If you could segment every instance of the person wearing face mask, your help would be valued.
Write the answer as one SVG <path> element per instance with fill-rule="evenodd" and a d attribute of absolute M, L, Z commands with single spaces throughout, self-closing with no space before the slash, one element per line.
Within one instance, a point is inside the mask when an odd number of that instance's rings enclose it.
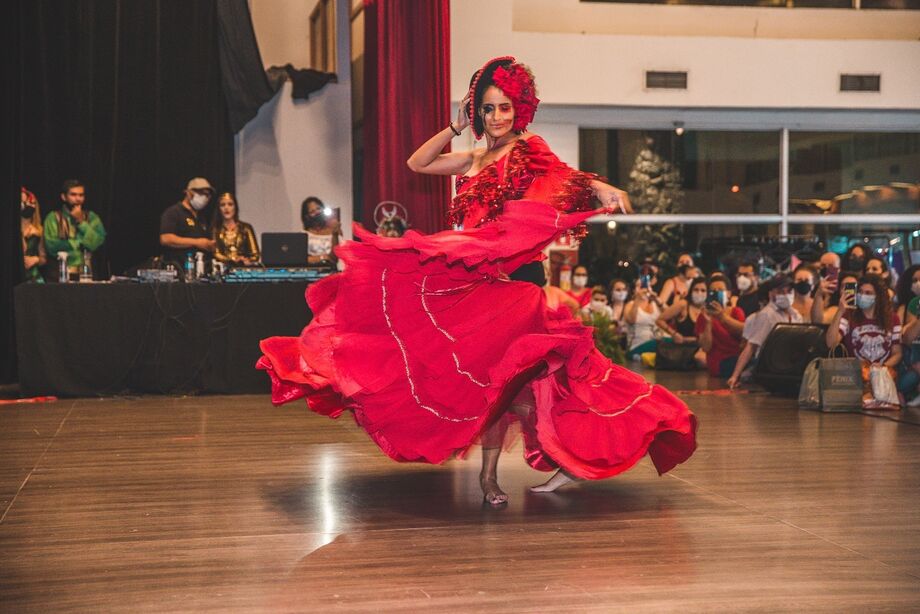
<path fill-rule="evenodd" d="M 819 277 L 811 310 L 811 322 L 815 323 L 830 324 L 838 309 L 841 290 L 847 283 L 856 283 L 861 274 L 841 270 L 836 278 L 824 277 Z"/>
<path fill-rule="evenodd" d="M 704 310 L 707 294 L 707 283 L 704 277 L 696 277 L 688 285 L 688 294 L 683 298 L 677 299 L 673 304 L 662 312 L 658 322 L 659 327 L 665 330 L 670 334 L 672 342 L 677 345 L 698 345 L 699 341 L 696 323 Z M 706 366 L 706 352 L 701 347 L 694 357 L 698 366 Z"/>
<path fill-rule="evenodd" d="M 572 298 L 578 302 L 581 308 L 588 306 L 593 297 L 593 289 L 587 285 L 588 281 L 588 272 L 585 266 L 580 265 L 575 267 L 572 275 L 571 288 L 568 292 Z"/>
<path fill-rule="evenodd" d="M 626 306 L 629 300 L 629 286 L 627 282 L 619 277 L 610 282 L 610 292 L 612 316 L 611 320 L 616 327 L 618 333 L 625 335 L 624 319 Z"/>
<path fill-rule="evenodd" d="M 902 357 L 900 320 L 892 308 L 884 281 L 878 275 L 865 275 L 858 281 L 856 299 L 846 296 L 841 297 L 838 311 L 826 332 L 826 343 L 831 349 L 843 342 L 850 356 L 861 360 L 864 385 L 863 409 L 899 409 L 900 405 L 875 400 L 871 387 L 870 373 L 872 368 L 885 368 L 894 381 L 897 376 L 895 369 L 901 361 Z"/>
<path fill-rule="evenodd" d="M 583 319 L 589 320 L 595 315 L 601 315 L 612 321 L 613 319 L 613 311 L 608 302 L 605 290 L 603 286 L 595 286 L 590 289 L 591 295 L 589 303 L 581 308 L 581 315 Z"/>
<path fill-rule="evenodd" d="M 677 301 L 686 297 L 690 284 L 696 276 L 697 270 L 693 264 L 692 258 L 687 254 L 682 254 L 677 269 L 678 274 L 666 280 L 663 285 L 659 297 L 663 305 L 668 306 L 673 304 Z"/>
<path fill-rule="evenodd" d="M 84 251 L 95 252 L 103 245 L 106 235 L 105 229 L 99 216 L 85 207 L 85 187 L 82 181 L 70 179 L 63 183 L 61 191 L 62 208 L 48 214 L 44 221 L 44 238 L 46 251 L 52 254 L 67 252 L 67 270 L 72 275 L 78 274 L 84 262 Z"/>
<path fill-rule="evenodd" d="M 729 307 L 728 278 L 718 273 L 712 275 L 708 283 L 704 306 L 696 321 L 695 329 L 699 339 L 701 348 L 706 352 L 706 365 L 710 376 L 725 378 L 731 374 L 740 351 L 740 341 L 746 318 L 744 312 L 738 307 Z M 700 300 L 698 294 L 695 300 Z"/>
<path fill-rule="evenodd" d="M 802 316 L 793 308 L 794 296 L 793 282 L 792 278 L 784 274 L 779 274 L 766 283 L 765 287 L 768 291 L 769 302 L 759 311 L 746 321 L 742 332 L 742 336 L 746 343 L 739 356 L 731 376 L 727 382 L 730 388 L 735 388 L 740 384 L 744 371 L 758 355 L 761 348 L 775 325 L 780 322 L 795 323 L 803 323 Z"/>
<path fill-rule="evenodd" d="M 849 248 L 844 257 L 844 268 L 847 270 L 861 272 L 863 271 L 869 256 L 868 248 L 864 244 L 856 243 Z"/>
<path fill-rule="evenodd" d="M 41 268 L 46 264 L 47 259 L 43 236 L 43 228 L 39 205 L 35 195 L 22 186 L 20 207 L 21 231 L 24 269 L 26 282 L 44 283 L 41 273 Z"/>
<path fill-rule="evenodd" d="M 811 264 L 801 263 L 795 269 L 793 275 L 793 284 L 794 294 L 793 307 L 802 317 L 804 322 L 810 322 L 813 301 L 812 294 L 815 286 L 816 272 Z"/>
<path fill-rule="evenodd" d="M 164 262 L 171 262 L 181 269 L 189 252 L 201 251 L 209 254 L 214 252 L 217 243 L 211 237 L 206 217 L 202 212 L 208 205 L 215 191 L 207 179 L 196 177 L 188 182 L 183 199 L 166 209 L 160 217 L 160 243 L 163 248 L 162 258 Z"/>
<path fill-rule="evenodd" d="M 743 261 L 738 265 L 735 278 L 737 293 L 733 298 L 732 305 L 741 309 L 747 318 L 763 308 L 760 302 L 758 290 L 759 286 L 759 274 L 758 265 L 752 261 Z"/>

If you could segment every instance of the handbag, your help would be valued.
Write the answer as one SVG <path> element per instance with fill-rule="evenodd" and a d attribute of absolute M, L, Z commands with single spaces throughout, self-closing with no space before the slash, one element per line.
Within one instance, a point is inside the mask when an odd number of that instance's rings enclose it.
<path fill-rule="evenodd" d="M 866 409 L 900 409 L 900 403 L 895 382 L 888 367 L 878 364 L 874 364 L 869 367 L 869 377 L 873 399 L 864 401 L 863 406 Z"/>
<path fill-rule="evenodd" d="M 821 358 L 816 358 L 809 362 L 805 369 L 800 386 L 798 400 L 799 407 L 805 409 L 821 409 L 820 370 Z"/>
<path fill-rule="evenodd" d="M 658 344 L 656 352 L 655 368 L 659 370 L 667 370 L 688 371 L 695 370 L 696 367 L 695 356 L 699 348 L 696 344 L 688 345 L 681 345 L 668 341 L 661 340 Z"/>

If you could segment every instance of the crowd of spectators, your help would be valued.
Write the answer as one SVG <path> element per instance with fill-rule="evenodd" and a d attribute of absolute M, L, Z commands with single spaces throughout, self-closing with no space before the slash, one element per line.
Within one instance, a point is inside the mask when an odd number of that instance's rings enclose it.
<path fill-rule="evenodd" d="M 862 361 L 866 390 L 865 407 L 872 407 L 869 372 L 874 369 L 886 369 L 898 387 L 900 404 L 920 407 L 920 265 L 908 267 L 899 277 L 889 266 L 886 258 L 858 242 L 842 255 L 828 251 L 812 262 L 797 262 L 791 270 L 763 278 L 757 261 L 742 261 L 729 271 L 702 272 L 690 253 L 681 253 L 672 265 L 676 274 L 660 281 L 658 264 L 643 261 L 631 276 L 613 279 L 607 286 L 592 284 L 590 271 L 582 266 L 575 267 L 572 288 L 566 292 L 548 290 L 556 306 L 565 305 L 596 326 L 596 315 L 602 314 L 614 334 L 618 335 L 627 359 L 653 366 L 664 349 L 679 345 L 688 357 L 684 368 L 706 370 L 709 376 L 722 379 L 730 389 L 749 384 L 760 353 L 775 326 L 780 323 L 814 323 L 824 327 L 827 346 Z"/>

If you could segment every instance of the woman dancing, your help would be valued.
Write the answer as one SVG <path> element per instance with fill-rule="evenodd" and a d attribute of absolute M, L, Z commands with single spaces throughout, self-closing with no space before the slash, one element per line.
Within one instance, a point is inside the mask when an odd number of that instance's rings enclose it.
<path fill-rule="evenodd" d="M 346 242 L 336 249 L 346 270 L 311 286 L 306 297 L 315 317 L 298 338 L 273 337 L 262 341 L 259 368 L 267 370 L 272 380 L 274 404 L 305 397 L 310 410 L 335 418 L 348 409 L 383 451 L 395 460 L 440 463 L 452 457 L 464 457 L 475 442 L 483 445 L 482 489 L 486 503 L 503 506 L 508 500 L 497 481 L 497 461 L 510 424 L 520 423 L 526 462 L 537 470 L 558 472 L 536 492 L 550 491 L 577 478 L 598 480 L 627 470 L 647 453 L 661 474 L 688 458 L 695 448 L 695 418 L 683 403 L 666 390 L 607 360 L 595 349 L 592 332 L 564 310 L 548 310 L 543 290 L 542 250 L 564 233 L 581 233 L 595 196 L 610 210 L 630 211 L 625 192 L 563 164 L 539 137 L 525 131 L 539 103 L 531 73 L 509 56 L 492 60 L 475 73 L 457 120 L 420 147 L 407 162 L 417 172 L 458 175 L 458 193 L 449 211 L 452 222 L 464 229 L 424 235 L 411 230 L 402 238 L 382 238 L 355 226 L 360 242 Z M 471 123 L 477 137 L 487 136 L 487 148 L 470 152 L 441 154 L 442 148 Z"/>

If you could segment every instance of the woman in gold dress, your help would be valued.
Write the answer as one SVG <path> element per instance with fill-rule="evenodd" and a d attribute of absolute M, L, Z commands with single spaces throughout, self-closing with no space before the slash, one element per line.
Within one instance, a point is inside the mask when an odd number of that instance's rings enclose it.
<path fill-rule="evenodd" d="M 228 192 L 221 195 L 219 201 L 212 224 L 212 237 L 216 243 L 214 259 L 234 265 L 250 265 L 257 264 L 260 260 L 260 252 L 253 227 L 249 224 L 239 220 L 239 206 L 233 194 Z"/>

